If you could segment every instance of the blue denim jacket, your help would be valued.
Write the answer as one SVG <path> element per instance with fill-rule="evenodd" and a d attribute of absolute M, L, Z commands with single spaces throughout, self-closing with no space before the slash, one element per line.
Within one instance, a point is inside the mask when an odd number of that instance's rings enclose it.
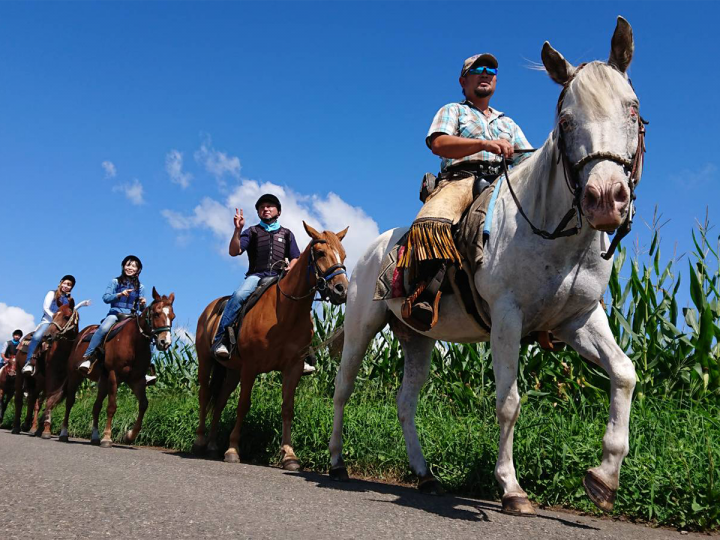
<path fill-rule="evenodd" d="M 131 313 L 136 302 L 139 298 L 144 297 L 144 287 L 141 283 L 139 290 L 133 290 L 127 298 L 118 294 L 131 286 L 126 283 L 120 284 L 117 279 L 113 279 L 109 284 L 103 297 L 103 301 L 111 306 L 109 314 L 123 313 L 127 314 Z"/>

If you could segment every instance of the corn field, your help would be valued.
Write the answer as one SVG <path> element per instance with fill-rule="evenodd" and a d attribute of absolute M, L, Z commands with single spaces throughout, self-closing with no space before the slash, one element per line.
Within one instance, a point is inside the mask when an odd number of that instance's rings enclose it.
<path fill-rule="evenodd" d="M 665 259 L 661 256 L 659 226 L 657 215 L 651 224 L 653 232 L 651 245 L 645 252 L 635 247 L 633 256 L 628 258 L 628 247 L 619 249 L 615 259 L 609 287 L 603 300 L 616 341 L 634 363 L 637 375 L 636 398 L 654 397 L 720 401 L 720 296 L 718 289 L 720 237 L 711 239 L 707 220 L 692 231 L 693 249 L 690 253 Z M 546 396 L 555 400 L 580 400 L 608 395 L 609 381 L 603 370 L 583 360 L 570 348 L 551 352 L 530 344 L 522 348 L 519 375 L 520 394 L 528 396 Z M 430 376 L 424 392 L 445 397 L 458 404 L 471 406 L 495 391 L 489 344 L 469 344 L 439 343 L 434 350 Z M 403 359 L 399 343 L 387 326 L 370 344 L 358 378 L 358 385 L 396 388 L 402 379 Z M 197 362 L 193 345 L 176 341 L 170 351 L 154 356 L 161 386 L 194 391 L 197 384 Z M 316 332 L 312 342 L 316 347 L 343 323 L 343 308 L 322 304 L 313 313 Z M 338 362 L 325 348 L 316 352 L 318 370 L 314 376 L 318 390 L 331 396 Z M 681 307 L 679 299 L 686 290 L 687 305 Z"/>

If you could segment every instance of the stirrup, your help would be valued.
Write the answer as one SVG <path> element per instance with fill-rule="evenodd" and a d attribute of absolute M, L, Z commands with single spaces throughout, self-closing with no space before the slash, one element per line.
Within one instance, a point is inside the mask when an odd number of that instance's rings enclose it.
<path fill-rule="evenodd" d="M 434 297 L 426 290 L 427 286 L 427 282 L 421 282 L 413 294 L 405 299 L 401 308 L 401 314 L 404 321 L 412 327 L 420 331 L 428 331 L 437 323 L 439 312 L 439 304 L 442 292 L 438 290 Z"/>

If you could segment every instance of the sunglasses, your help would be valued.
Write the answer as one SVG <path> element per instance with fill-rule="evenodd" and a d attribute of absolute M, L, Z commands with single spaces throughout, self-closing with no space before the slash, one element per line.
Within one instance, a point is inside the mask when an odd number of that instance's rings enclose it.
<path fill-rule="evenodd" d="M 480 66 L 469 70 L 467 73 L 470 74 L 474 74 L 481 75 L 484 73 L 486 73 L 493 76 L 497 75 L 498 69 L 484 66 Z"/>

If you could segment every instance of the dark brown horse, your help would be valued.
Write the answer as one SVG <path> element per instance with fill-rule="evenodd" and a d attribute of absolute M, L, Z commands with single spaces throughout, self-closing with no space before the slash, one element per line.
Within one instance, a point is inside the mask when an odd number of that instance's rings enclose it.
<path fill-rule="evenodd" d="M 243 319 L 240 335 L 231 358 L 221 364 L 211 354 L 211 344 L 222 315 L 220 304 L 226 297 L 212 301 L 199 318 L 196 337 L 196 346 L 199 364 L 200 398 L 200 420 L 193 452 L 199 454 L 206 452 L 210 456 L 217 456 L 217 429 L 220 416 L 232 392 L 241 381 L 241 392 L 237 408 L 237 418 L 225 456 L 225 462 L 239 462 L 239 443 L 241 424 L 251 405 L 251 390 L 258 374 L 274 371 L 282 372 L 282 466 L 289 470 L 296 470 L 300 467 L 291 445 L 291 428 L 294 412 L 294 397 L 296 388 L 303 371 L 303 352 L 310 344 L 313 333 L 311 311 L 313 299 L 316 291 L 336 304 L 345 302 L 348 284 L 344 265 L 345 251 L 341 243 L 348 229 L 335 233 L 326 231 L 321 234 L 303 222 L 306 231 L 312 240 L 284 277 L 264 293 Z M 206 438 L 206 417 L 209 404 L 214 411 L 210 433 Z"/>
<path fill-rule="evenodd" d="M 14 387 L 16 375 L 16 361 L 14 356 L 11 356 L 8 361 L 0 370 L 0 424 L 2 422 L 7 405 L 14 392 Z"/>
<path fill-rule="evenodd" d="M 112 447 L 111 431 L 113 418 L 117 407 L 117 391 L 119 383 L 124 382 L 131 388 L 139 403 L 139 413 L 134 426 L 123 436 L 123 442 L 133 443 L 141 429 L 144 415 L 148 405 L 145 376 L 151 361 L 151 345 L 154 341 L 158 349 L 164 351 L 170 347 L 172 340 L 172 322 L 175 317 L 173 309 L 174 293 L 167 296 L 160 296 L 153 286 L 153 302 L 138 315 L 130 317 L 119 323 L 123 325 L 117 334 L 106 340 L 104 360 L 98 360 L 87 377 L 98 383 L 98 392 L 93 411 L 93 422 L 91 442 L 105 448 Z M 75 341 L 67 364 L 68 380 L 57 400 L 67 397 L 66 409 L 60 435 L 60 441 L 68 442 L 68 425 L 70 413 L 74 404 L 76 392 L 85 377 L 77 368 L 83 361 L 83 355 L 90 343 L 84 338 L 97 329 L 99 325 L 91 325 L 82 330 Z M 108 399 L 106 426 L 101 440 L 99 434 L 99 415 L 106 395 Z"/>
<path fill-rule="evenodd" d="M 79 313 L 74 309 L 75 301 L 71 298 L 68 304 L 59 305 L 57 310 L 38 347 L 38 358 L 34 375 L 22 374 L 22 369 L 27 360 L 27 346 L 30 336 L 24 336 L 16 356 L 16 367 L 18 374 L 15 381 L 15 418 L 12 432 L 16 434 L 29 430 L 37 436 L 42 429 L 42 438 L 50 439 L 50 417 L 46 415 L 39 422 L 45 426 L 38 425 L 38 411 L 44 398 L 56 392 L 65 382 L 67 360 L 79 327 Z M 26 419 L 22 426 L 20 421 L 22 410 L 23 396 L 26 391 L 28 395 Z"/>

